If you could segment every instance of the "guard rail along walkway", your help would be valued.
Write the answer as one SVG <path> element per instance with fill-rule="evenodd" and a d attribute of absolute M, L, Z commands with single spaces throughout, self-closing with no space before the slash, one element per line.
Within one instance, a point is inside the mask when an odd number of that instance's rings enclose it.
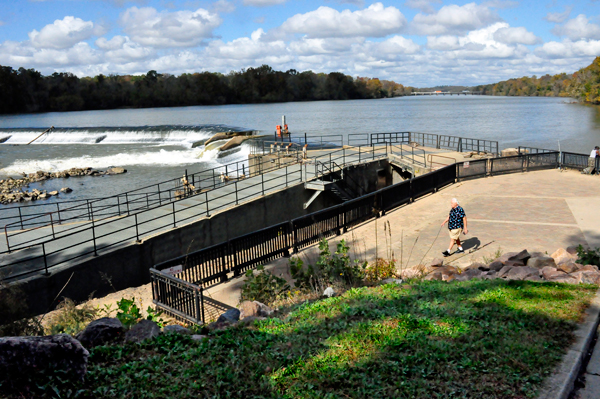
<path fill-rule="evenodd" d="M 150 271 L 154 305 L 185 322 L 202 324 L 213 320 L 226 305 L 208 299 L 203 293 L 206 288 L 240 275 L 246 271 L 277 258 L 286 256 L 327 237 L 340 234 L 349 228 L 447 186 L 464 179 L 481 178 L 498 174 L 513 173 L 556 168 L 562 165 L 580 165 L 585 157 L 587 168 L 587 155 L 553 152 L 540 153 L 478 160 L 453 164 L 424 175 L 387 187 L 336 206 L 266 228 L 171 260 L 154 266 Z"/>

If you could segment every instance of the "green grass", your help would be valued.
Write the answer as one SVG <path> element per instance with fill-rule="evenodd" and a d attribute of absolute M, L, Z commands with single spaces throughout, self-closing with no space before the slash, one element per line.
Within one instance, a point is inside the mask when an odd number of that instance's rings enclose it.
<path fill-rule="evenodd" d="M 86 384 L 62 391 L 63 397 L 168 398 L 512 398 L 534 398 L 544 378 L 549 375 L 573 340 L 572 332 L 598 287 L 495 280 L 460 283 L 422 282 L 402 287 L 392 285 L 349 290 L 342 296 L 299 305 L 281 319 L 267 319 L 247 328 L 236 328 L 213 333 L 208 341 L 197 342 L 183 336 L 163 336 L 143 344 L 132 344 L 122 347 L 100 347 L 92 351 Z"/>

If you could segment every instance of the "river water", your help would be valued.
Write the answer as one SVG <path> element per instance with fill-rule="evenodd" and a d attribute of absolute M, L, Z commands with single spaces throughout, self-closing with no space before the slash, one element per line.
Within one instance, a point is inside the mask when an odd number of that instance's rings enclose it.
<path fill-rule="evenodd" d="M 600 145 L 600 111 L 598 107 L 572 104 L 570 99 L 548 98 L 469 96 L 439 96 L 435 97 L 406 97 L 376 100 L 332 101 L 142 109 L 130 109 L 0 116 L 0 141 L 10 136 L 0 147 L 0 176 L 14 176 L 39 170 L 56 171 L 77 167 L 90 167 L 102 169 L 112 166 L 126 167 L 128 174 L 118 176 L 70 179 L 66 182 L 59 179 L 39 184 L 41 188 L 49 190 L 68 185 L 75 189 L 68 199 L 94 198 L 111 195 L 179 176 L 186 170 L 194 172 L 228 163 L 246 160 L 251 150 L 251 144 L 244 144 L 239 151 L 220 158 L 216 151 L 207 151 L 201 146 L 191 149 L 192 143 L 209 137 L 216 132 L 228 130 L 258 130 L 263 134 L 272 136 L 276 125 L 281 123 L 281 115 L 286 115 L 292 137 L 338 134 L 345 136 L 356 133 L 407 131 L 444 134 L 499 141 L 500 148 L 522 145 L 554 149 L 558 148 L 558 141 L 562 150 L 589 153 L 593 145 Z M 24 146 L 51 125 L 57 128 L 28 146 Z"/>

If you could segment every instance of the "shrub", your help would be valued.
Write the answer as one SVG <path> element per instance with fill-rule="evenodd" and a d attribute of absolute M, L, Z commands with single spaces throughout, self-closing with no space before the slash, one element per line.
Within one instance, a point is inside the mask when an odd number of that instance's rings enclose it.
<path fill-rule="evenodd" d="M 365 280 L 372 283 L 381 280 L 394 277 L 396 276 L 396 269 L 395 260 L 387 260 L 380 258 L 378 258 L 375 263 L 368 266 L 365 270 Z"/>
<path fill-rule="evenodd" d="M 361 282 L 365 276 L 365 269 L 368 262 L 352 261 L 349 256 L 348 252 L 350 248 L 346 244 L 345 240 L 341 240 L 337 245 L 336 252 L 332 254 L 327 240 L 323 239 L 319 244 L 320 254 L 316 265 L 308 265 L 305 270 L 303 260 L 296 258 L 290 259 L 290 271 L 296 287 L 303 289 L 321 290 L 324 285 L 333 285 L 337 283 L 341 283 L 347 286 L 354 286 Z"/>
<path fill-rule="evenodd" d="M 578 259 L 578 263 L 585 265 L 593 265 L 600 266 L 600 248 L 585 250 L 581 244 L 577 248 Z"/>
<path fill-rule="evenodd" d="M 257 267 L 258 274 L 250 270 L 245 273 L 246 279 L 241 291 L 241 301 L 258 301 L 267 304 L 269 304 L 276 300 L 280 294 L 290 289 L 289 285 L 285 279 L 276 276 L 269 272 L 264 270 L 264 266 L 261 265 Z"/>
<path fill-rule="evenodd" d="M 135 302 L 135 298 L 128 299 L 122 298 L 117 304 L 118 311 L 116 316 L 127 329 L 138 323 L 143 317 L 140 309 Z M 156 310 L 149 306 L 147 309 L 147 315 L 146 319 L 154 322 L 161 328 L 165 325 L 165 321 L 161 318 L 162 312 Z"/>
<path fill-rule="evenodd" d="M 81 331 L 92 321 L 98 318 L 101 309 L 95 309 L 90 305 L 86 303 L 79 307 L 70 298 L 65 298 L 57 307 L 59 312 L 54 321 L 48 326 L 49 333 L 53 335 L 55 334 L 64 333 L 74 335 Z"/>

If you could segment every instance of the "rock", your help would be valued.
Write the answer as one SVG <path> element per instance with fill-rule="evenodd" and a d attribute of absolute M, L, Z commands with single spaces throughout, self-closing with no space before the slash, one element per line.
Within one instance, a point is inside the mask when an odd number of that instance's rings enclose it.
<path fill-rule="evenodd" d="M 491 270 L 487 272 L 486 273 L 484 276 L 482 272 L 482 279 L 489 280 L 496 279 L 497 277 L 498 272 L 496 271 L 491 271 Z"/>
<path fill-rule="evenodd" d="M 125 337 L 126 342 L 140 342 L 157 337 L 160 333 L 160 328 L 154 321 L 148 320 L 143 319 L 132 327 L 130 329 L 126 334 Z"/>
<path fill-rule="evenodd" d="M 517 267 L 526 266 L 524 265 L 526 264 L 521 261 L 513 261 L 509 260 L 504 263 L 505 266 L 513 266 Z"/>
<path fill-rule="evenodd" d="M 508 258 L 508 261 L 517 262 L 521 262 L 524 266 L 531 257 L 527 250 L 523 250 L 517 254 L 512 256 Z"/>
<path fill-rule="evenodd" d="M 69 193 L 73 191 L 71 188 L 67 187 L 64 187 L 60 189 L 60 192 L 67 193 Z"/>
<path fill-rule="evenodd" d="M 6 337 L 0 338 L 0 374 L 4 382 L 10 382 L 14 377 L 18 378 L 24 375 L 29 375 L 58 370 L 62 370 L 66 372 L 65 376 L 69 376 L 76 380 L 83 380 L 87 370 L 87 364 L 89 353 L 76 339 L 67 334 L 60 334 L 51 336 L 39 337 Z"/>
<path fill-rule="evenodd" d="M 549 266 L 552 267 L 556 267 L 556 264 L 553 258 L 549 256 L 541 256 L 537 257 L 533 257 L 528 260 L 527 265 L 541 270 L 545 267 Z"/>
<path fill-rule="evenodd" d="M 399 285 L 403 283 L 403 281 L 402 279 L 390 278 L 386 278 L 388 279 L 381 280 L 379 283 L 379 285 L 391 284 L 395 284 Z"/>
<path fill-rule="evenodd" d="M 222 330 L 227 328 L 233 324 L 235 324 L 227 321 L 220 321 L 222 322 L 216 321 L 218 322 L 214 322 L 207 325 L 207 329 L 210 331 Z"/>
<path fill-rule="evenodd" d="M 476 269 L 480 270 L 481 271 L 489 271 L 490 269 L 486 264 L 478 262 L 475 262 L 465 268 L 465 270 Z"/>
<path fill-rule="evenodd" d="M 579 284 L 579 279 L 567 274 L 565 274 L 561 276 L 555 276 L 548 280 L 548 281 L 560 283 L 577 284 Z"/>
<path fill-rule="evenodd" d="M 80 333 L 76 337 L 85 348 L 92 348 L 96 346 L 102 345 L 121 339 L 123 335 L 124 328 L 121 322 L 115 318 L 104 317 L 100 319 L 93 321 Z"/>
<path fill-rule="evenodd" d="M 430 264 L 431 267 L 439 267 L 443 266 L 443 259 L 437 258 L 434 258 Z"/>
<path fill-rule="evenodd" d="M 274 313 L 274 309 L 260 302 L 256 301 L 253 302 L 259 306 L 259 310 L 257 315 L 263 317 L 267 317 Z"/>
<path fill-rule="evenodd" d="M 570 246 L 566 248 L 566 250 L 569 254 L 573 255 L 578 256 L 578 250 L 577 252 L 578 246 Z"/>
<path fill-rule="evenodd" d="M 507 253 L 506 253 L 497 258 L 496 261 L 500 261 L 504 265 L 509 259 L 510 258 L 516 255 L 518 255 L 518 252 L 509 252 Z"/>
<path fill-rule="evenodd" d="M 165 334 L 173 334 L 190 335 L 192 331 L 185 327 L 175 324 L 173 325 L 168 325 L 163 328 L 162 332 Z"/>
<path fill-rule="evenodd" d="M 571 273 L 570 276 L 578 280 L 578 282 L 585 284 L 592 284 L 599 285 L 600 283 L 600 272 L 594 271 L 576 271 L 578 272 Z"/>
<path fill-rule="evenodd" d="M 51 191 L 47 194 L 51 196 L 56 196 L 60 193 L 56 190 L 52 191 Z"/>
<path fill-rule="evenodd" d="M 199 341 L 201 341 L 205 339 L 208 339 L 208 336 L 204 335 L 199 335 L 195 334 L 191 336 L 192 340 Z"/>
<path fill-rule="evenodd" d="M 539 277 L 540 270 L 539 269 L 527 266 L 521 267 L 514 267 L 509 270 L 505 276 L 507 280 L 524 280 L 531 276 L 535 276 Z"/>
<path fill-rule="evenodd" d="M 587 265 L 583 266 L 578 270 L 583 271 L 599 271 L 599 270 L 598 266 L 592 265 Z"/>
<path fill-rule="evenodd" d="M 488 265 L 488 269 L 491 271 L 496 271 L 496 272 L 502 269 L 504 266 L 502 262 L 498 260 L 492 262 Z"/>
<path fill-rule="evenodd" d="M 247 317 L 257 316 L 259 311 L 259 307 L 257 303 L 250 301 L 244 301 L 239 305 L 240 315 L 240 319 L 243 319 Z"/>
<path fill-rule="evenodd" d="M 107 168 L 106 173 L 107 175 L 111 175 L 122 174 L 127 172 L 127 170 L 121 167 L 112 167 L 108 169 Z"/>
<path fill-rule="evenodd" d="M 579 270 L 579 268 L 575 263 L 571 262 L 569 263 L 564 263 L 557 265 L 557 269 L 562 271 L 566 273 L 571 273 L 575 272 Z"/>
<path fill-rule="evenodd" d="M 225 313 L 221 314 L 217 320 L 217 323 L 225 322 L 229 322 L 231 324 L 235 324 L 240 318 L 240 311 L 237 309 L 233 308 L 228 310 Z"/>
<path fill-rule="evenodd" d="M 426 280 L 439 280 L 450 281 L 453 279 L 449 276 L 455 276 L 458 272 L 456 268 L 452 266 L 440 266 L 442 267 L 437 267 L 424 278 Z"/>
<path fill-rule="evenodd" d="M 545 281 L 538 275 L 531 275 L 529 276 L 528 276 L 523 280 L 528 281 Z"/>
<path fill-rule="evenodd" d="M 508 148 L 501 150 L 501 157 L 504 157 L 515 156 L 519 155 L 519 150 L 516 148 Z"/>
<path fill-rule="evenodd" d="M 336 295 L 336 294 L 333 288 L 332 287 L 328 287 L 324 290 L 323 295 L 329 298 Z"/>
<path fill-rule="evenodd" d="M 562 264 L 575 263 L 577 259 L 577 255 L 573 255 L 568 252 L 564 249 L 560 248 L 550 256 L 554 259 L 556 264 L 558 265 Z"/>
<path fill-rule="evenodd" d="M 497 272 L 497 278 L 504 278 L 508 273 L 508 272 L 514 268 L 514 266 L 503 266 L 503 268 Z"/>
<path fill-rule="evenodd" d="M 549 266 L 547 266 L 542 269 L 541 268 L 541 273 L 544 279 L 549 280 L 554 277 L 563 276 L 565 275 L 565 272 L 561 271 L 556 268 Z"/>

